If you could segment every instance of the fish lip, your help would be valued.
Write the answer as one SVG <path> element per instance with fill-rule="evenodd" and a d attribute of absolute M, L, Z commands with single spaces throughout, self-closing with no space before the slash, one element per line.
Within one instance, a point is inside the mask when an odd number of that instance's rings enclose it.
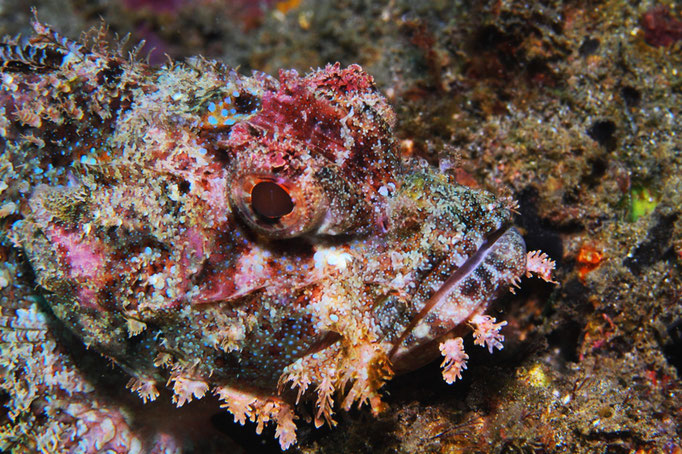
<path fill-rule="evenodd" d="M 393 344 L 388 355 L 389 359 L 393 362 L 400 347 L 404 341 L 424 317 L 437 305 L 444 300 L 451 291 L 461 282 L 482 264 L 486 257 L 488 252 L 496 245 L 498 241 L 503 235 L 511 230 L 515 230 L 511 224 L 505 224 L 486 236 L 480 247 L 460 266 L 445 280 L 424 305 L 424 306 L 410 322 Z"/>

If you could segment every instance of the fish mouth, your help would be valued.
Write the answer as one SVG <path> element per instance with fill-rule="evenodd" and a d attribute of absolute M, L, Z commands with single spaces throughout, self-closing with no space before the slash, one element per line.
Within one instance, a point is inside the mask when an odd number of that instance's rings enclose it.
<path fill-rule="evenodd" d="M 430 344 L 464 324 L 470 317 L 485 310 L 489 302 L 505 289 L 512 285 L 525 271 L 525 243 L 519 232 L 510 225 L 504 225 L 485 237 L 474 253 L 464 260 L 425 301 L 417 313 L 410 321 L 393 344 L 388 357 L 394 363 L 403 361 L 403 357 L 412 356 L 410 350 L 418 349 L 425 344 Z"/>

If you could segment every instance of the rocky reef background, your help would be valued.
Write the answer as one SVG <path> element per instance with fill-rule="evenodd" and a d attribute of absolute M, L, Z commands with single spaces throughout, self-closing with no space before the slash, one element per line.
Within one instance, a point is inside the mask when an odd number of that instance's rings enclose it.
<path fill-rule="evenodd" d="M 390 410 L 378 419 L 365 410 L 343 414 L 337 428 L 316 430 L 302 423 L 297 450 L 307 453 L 608 452 L 682 452 L 682 319 L 680 262 L 682 258 L 682 18 L 675 2 L 571 1 L 518 2 L 508 1 L 469 2 L 438 0 L 428 2 L 343 0 L 339 1 L 153 0 L 87 1 L 34 1 L 39 19 L 72 38 L 104 20 L 112 36 L 130 34 L 131 45 L 142 40 L 153 64 L 200 54 L 240 67 L 274 73 L 280 68 L 295 68 L 302 72 L 332 62 L 362 64 L 397 111 L 401 150 L 455 174 L 461 183 L 512 195 L 521 203 L 517 220 L 531 249 L 542 248 L 558 261 L 558 286 L 530 281 L 496 306 L 507 321 L 505 350 L 492 356 L 483 351 L 473 354 L 463 380 L 450 386 L 443 383 L 437 363 L 394 380 L 385 388 Z M 0 34 L 29 33 L 30 4 L 16 0 L 0 0 Z M 250 438 L 224 414 L 212 418 L 213 428 L 229 435 L 246 451 L 278 448 L 266 437 Z M 16 257 L 3 248 L 3 277 Z"/>

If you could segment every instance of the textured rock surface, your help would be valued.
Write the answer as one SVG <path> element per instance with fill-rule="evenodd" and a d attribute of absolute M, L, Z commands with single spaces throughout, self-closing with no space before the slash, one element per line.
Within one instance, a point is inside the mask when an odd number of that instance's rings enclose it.
<path fill-rule="evenodd" d="M 222 2 L 208 2 L 194 14 L 158 14 L 117 9 L 106 2 L 39 5 L 40 17 L 74 37 L 103 15 L 116 32 L 149 36 L 129 24 L 144 24 L 148 30 L 166 30 L 164 48 L 175 56 L 203 54 L 271 73 L 280 68 L 306 69 L 338 60 L 343 64 L 359 63 L 371 74 L 396 110 L 401 150 L 453 173 L 459 182 L 499 191 L 508 186 L 520 203 L 520 223 L 530 249 L 541 247 L 559 262 L 558 289 L 532 284 L 500 305 L 507 321 L 505 350 L 493 356 L 472 353 L 464 379 L 453 386 L 443 384 L 437 364 L 396 379 L 388 387 L 390 412 L 377 420 L 358 412 L 343 418 L 333 432 L 300 431 L 300 449 L 307 452 L 511 452 L 518 450 L 541 452 L 647 451 L 677 452 L 680 442 L 680 331 L 682 312 L 679 302 L 680 210 L 680 43 L 674 39 L 679 12 L 669 5 L 665 29 L 651 32 L 661 14 L 652 2 L 544 3 L 527 8 L 526 3 L 498 2 L 468 7 L 456 2 L 434 2 L 411 8 L 407 2 L 357 2 L 302 2 L 282 12 L 276 7 L 262 15 L 262 25 L 241 33 L 235 40 L 219 28 Z M 5 26 L 27 28 L 30 16 L 7 0 L 0 11 Z M 213 425 L 229 432 L 231 426 L 214 417 Z M 5 257 L 11 262 L 15 253 L 5 248 Z M 70 8 L 73 14 L 47 15 Z"/>

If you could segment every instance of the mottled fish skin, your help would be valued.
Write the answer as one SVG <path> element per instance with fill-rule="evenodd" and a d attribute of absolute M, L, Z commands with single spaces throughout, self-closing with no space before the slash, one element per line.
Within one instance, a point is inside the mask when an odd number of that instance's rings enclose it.
<path fill-rule="evenodd" d="M 375 413 L 383 409 L 379 388 L 395 373 L 415 368 L 438 355 L 437 344 L 462 334 L 474 323 L 476 340 L 501 349 L 500 325 L 483 318 L 489 303 L 526 273 L 526 244 L 512 225 L 512 204 L 486 192 L 457 185 L 450 176 L 398 155 L 393 136 L 394 112 L 361 67 L 332 65 L 303 76 L 292 70 L 280 72 L 277 79 L 258 72 L 244 77 L 225 65 L 199 58 L 154 69 L 105 46 L 97 38 L 87 45 L 66 40 L 37 22 L 35 35 L 27 41 L 8 41 L 1 49 L 0 129 L 4 161 L 16 171 L 6 174 L 10 189 L 0 194 L 2 201 L 18 208 L 3 221 L 16 247 L 21 247 L 54 314 L 74 331 L 84 344 L 118 363 L 132 378 L 130 386 L 146 400 L 157 397 L 157 386 L 172 386 L 178 407 L 212 390 L 239 421 L 278 422 L 277 436 L 284 449 L 295 442 L 294 406 L 304 395 L 316 401 L 315 424 L 333 423 L 334 394 L 339 394 L 342 409 L 368 402 Z"/>

